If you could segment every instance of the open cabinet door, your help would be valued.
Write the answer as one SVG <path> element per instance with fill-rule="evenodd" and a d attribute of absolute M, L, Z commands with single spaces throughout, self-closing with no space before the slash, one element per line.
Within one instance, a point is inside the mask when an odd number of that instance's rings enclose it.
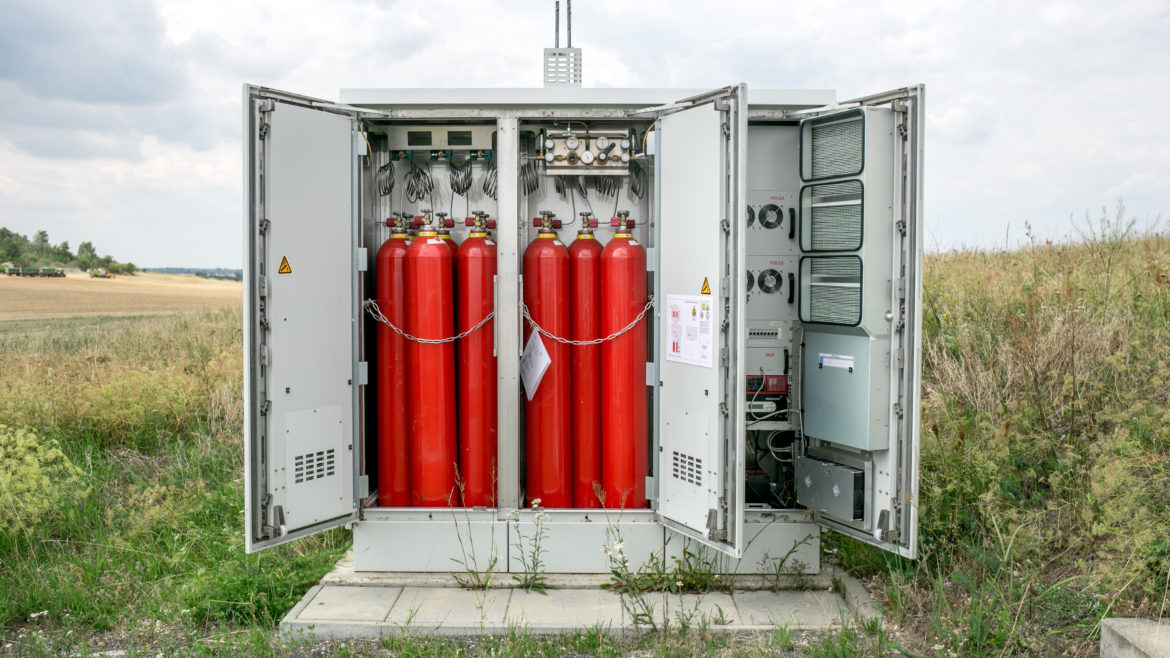
<path fill-rule="evenodd" d="M 678 102 L 658 120 L 655 162 L 659 264 L 656 287 L 659 451 L 656 461 L 659 517 L 666 526 L 737 558 L 743 549 L 744 426 L 745 380 L 740 376 L 745 346 L 734 328 L 744 326 L 743 289 L 745 253 L 740 218 L 746 214 L 744 170 L 746 161 L 746 88 L 743 84 Z"/>
<path fill-rule="evenodd" d="M 355 440 L 358 370 L 354 352 L 358 325 L 356 185 L 358 163 L 356 113 L 327 102 L 245 86 L 245 324 L 245 427 L 246 551 L 252 552 L 349 522 L 357 517 L 356 479 L 358 450 Z"/>
<path fill-rule="evenodd" d="M 799 304 L 801 328 L 797 393 L 806 452 L 795 460 L 797 503 L 816 511 L 823 526 L 907 557 L 917 557 L 917 520 L 921 328 L 923 87 L 912 87 L 848 103 L 801 120 L 801 159 Z"/>

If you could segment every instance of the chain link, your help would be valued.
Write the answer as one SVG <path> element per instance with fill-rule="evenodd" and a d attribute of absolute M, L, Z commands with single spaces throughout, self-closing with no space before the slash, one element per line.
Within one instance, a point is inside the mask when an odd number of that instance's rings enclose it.
<path fill-rule="evenodd" d="M 526 305 L 521 305 L 523 315 L 533 329 L 551 340 L 568 345 L 582 346 L 597 345 L 613 340 L 630 331 L 640 322 L 654 305 L 654 300 L 651 296 L 642 310 L 630 323 L 618 331 L 602 338 L 586 340 L 574 340 L 555 335 L 541 327 L 531 316 Z M 429 339 L 419 338 L 409 334 L 392 323 L 381 311 L 376 301 L 371 299 L 364 302 L 363 306 L 368 314 L 377 321 L 388 326 L 398 334 L 409 340 L 422 344 L 442 344 L 456 341 L 473 333 L 482 327 L 494 317 L 494 311 L 490 313 L 481 321 L 467 330 L 449 338 L 437 339 Z"/>
<path fill-rule="evenodd" d="M 408 340 L 422 344 L 443 344 L 453 342 L 468 336 L 481 328 L 494 317 L 494 311 L 490 312 L 486 317 L 474 326 L 465 331 L 448 338 L 436 339 L 429 339 L 419 338 L 409 334 L 392 323 L 381 311 L 375 299 L 364 300 L 363 306 L 368 314 L 377 321 L 388 326 L 397 333 Z"/>
<path fill-rule="evenodd" d="M 562 344 L 581 346 L 585 346 L 601 344 L 615 339 L 628 332 L 640 322 L 654 305 L 654 297 L 650 297 L 642 310 L 630 323 L 620 330 L 602 338 L 587 340 L 573 340 L 554 335 L 538 325 L 531 316 L 526 305 L 522 304 L 522 310 L 524 317 L 534 329 L 542 335 Z"/>

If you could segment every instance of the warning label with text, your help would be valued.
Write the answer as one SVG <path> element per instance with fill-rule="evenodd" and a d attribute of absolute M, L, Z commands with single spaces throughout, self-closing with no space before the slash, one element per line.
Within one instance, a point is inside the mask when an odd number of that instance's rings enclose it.
<path fill-rule="evenodd" d="M 713 305 L 710 297 L 685 295 L 667 295 L 667 313 L 668 340 L 666 360 L 701 366 L 714 367 L 713 349 L 714 341 L 713 323 Z"/>

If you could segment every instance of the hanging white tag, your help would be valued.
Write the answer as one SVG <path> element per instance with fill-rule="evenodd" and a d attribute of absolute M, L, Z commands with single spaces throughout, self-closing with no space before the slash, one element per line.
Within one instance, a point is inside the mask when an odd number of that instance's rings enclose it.
<path fill-rule="evenodd" d="M 539 332 L 533 331 L 522 354 L 519 365 L 520 374 L 528 400 L 531 401 L 541 382 L 543 377 L 551 363 L 549 355 L 545 348 Z"/>

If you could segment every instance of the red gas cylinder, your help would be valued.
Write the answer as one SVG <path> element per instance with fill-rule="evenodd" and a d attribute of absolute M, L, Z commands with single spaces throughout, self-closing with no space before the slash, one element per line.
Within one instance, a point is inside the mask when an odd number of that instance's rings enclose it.
<path fill-rule="evenodd" d="M 408 382 L 409 450 L 411 501 L 414 506 L 452 506 L 458 504 L 458 492 L 456 487 L 457 453 L 455 394 L 455 352 L 453 343 L 429 344 L 407 341 Z M 441 339 L 453 336 L 455 323 L 451 284 L 453 267 L 450 248 L 429 225 L 424 225 L 406 252 L 406 332 L 415 337 L 425 339 Z"/>
<path fill-rule="evenodd" d="M 578 508 L 600 508 L 600 501 L 595 487 L 600 487 L 602 480 L 601 455 L 601 349 L 599 345 L 575 345 L 570 347 L 572 369 L 573 505 Z M 570 337 L 574 340 L 591 340 L 601 337 L 600 267 L 603 248 L 583 219 L 583 225 L 569 250 L 571 326 Z"/>
<path fill-rule="evenodd" d="M 526 489 L 528 505 L 538 498 L 544 508 L 567 508 L 572 506 L 570 434 L 571 406 L 570 352 L 568 345 L 541 336 L 551 362 L 538 387 L 526 404 Z M 565 337 L 570 333 L 569 264 L 568 250 L 559 240 L 552 226 L 551 213 L 544 213 L 545 219 L 536 239 L 525 250 L 523 261 L 524 301 L 534 321 L 553 335 Z M 532 328 L 525 322 L 525 341 L 531 340 Z"/>
<path fill-rule="evenodd" d="M 464 506 L 494 507 L 496 503 L 497 459 L 497 368 L 493 345 L 494 321 L 489 321 L 479 329 L 458 341 L 458 398 L 459 462 Z M 457 284 L 456 325 L 458 333 L 468 331 L 491 313 L 494 305 L 493 278 L 497 271 L 496 247 L 485 229 L 486 217 L 478 217 L 475 226 L 459 248 L 456 259 Z"/>
<path fill-rule="evenodd" d="M 407 437 L 408 431 L 406 415 L 400 412 L 406 400 L 406 340 L 383 323 L 378 323 L 376 329 L 376 366 L 378 461 L 378 505 L 385 507 L 402 507 L 410 505 Z M 390 238 L 383 243 L 376 256 L 375 267 L 375 287 L 377 304 L 383 315 L 397 327 L 404 328 L 406 324 L 406 290 L 405 257 L 410 241 L 402 222 L 387 218 L 386 223 L 391 229 Z"/>
<path fill-rule="evenodd" d="M 648 474 L 648 416 L 646 382 L 647 342 L 646 320 L 642 318 L 630 331 L 602 345 L 602 384 L 603 390 L 602 429 L 603 486 L 606 508 L 643 508 L 647 506 L 645 479 Z M 647 301 L 645 251 L 623 223 L 606 246 L 601 259 L 601 335 L 606 336 L 626 328 L 642 311 Z"/>

